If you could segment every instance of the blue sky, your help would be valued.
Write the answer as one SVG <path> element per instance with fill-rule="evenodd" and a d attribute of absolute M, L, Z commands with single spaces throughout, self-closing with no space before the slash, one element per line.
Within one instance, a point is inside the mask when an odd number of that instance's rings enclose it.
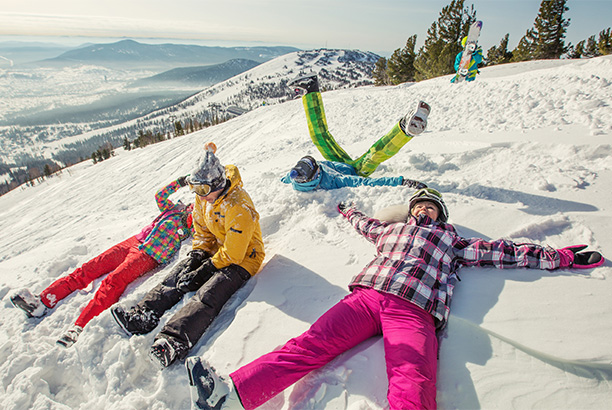
<path fill-rule="evenodd" d="M 425 41 L 428 28 L 438 17 L 441 10 L 451 0 L 172 0 L 106 0 L 102 1 L 76 0 L 0 0 L 0 40 L 31 39 L 59 42 L 112 41 L 125 37 L 147 42 L 170 42 L 215 45 L 289 45 L 304 49 L 320 47 L 358 49 L 388 55 L 395 49 L 403 47 L 408 37 L 417 33 L 417 48 Z M 498 43 L 506 33 L 510 33 L 510 48 L 514 48 L 519 40 L 533 24 L 542 0 L 476 0 L 465 4 L 474 5 L 478 18 L 484 22 L 481 43 L 485 50 Z M 612 25 L 612 0 L 569 0 L 565 17 L 572 19 L 565 41 L 576 43 Z"/>

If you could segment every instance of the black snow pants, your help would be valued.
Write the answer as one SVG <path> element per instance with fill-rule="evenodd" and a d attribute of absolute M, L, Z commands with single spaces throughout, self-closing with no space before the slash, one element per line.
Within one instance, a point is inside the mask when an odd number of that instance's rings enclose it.
<path fill-rule="evenodd" d="M 189 348 L 195 345 L 231 296 L 245 284 L 251 276 L 248 271 L 238 265 L 232 264 L 213 273 L 182 308 L 171 317 L 155 339 L 161 337 L 172 338 Z M 189 259 L 179 263 L 161 283 L 148 292 L 142 300 L 138 303 L 138 307 L 144 311 L 153 311 L 157 317 L 161 318 L 165 311 L 169 310 L 180 301 L 185 294 L 176 287 L 180 277 L 189 271 Z"/>

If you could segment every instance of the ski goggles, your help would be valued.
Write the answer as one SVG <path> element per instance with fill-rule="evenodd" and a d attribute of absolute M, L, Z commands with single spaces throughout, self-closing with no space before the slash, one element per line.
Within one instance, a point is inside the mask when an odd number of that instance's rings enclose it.
<path fill-rule="evenodd" d="M 413 194 L 411 198 L 411 199 L 422 198 L 420 197 L 427 198 L 433 198 L 438 200 L 442 200 L 442 196 L 440 192 L 434 189 L 430 188 L 423 188 Z"/>
<path fill-rule="evenodd" d="M 210 184 L 203 183 L 201 184 L 195 184 L 191 182 L 188 182 L 188 183 L 190 190 L 199 196 L 205 197 L 205 196 L 209 195 L 212 190 L 212 188 Z"/>

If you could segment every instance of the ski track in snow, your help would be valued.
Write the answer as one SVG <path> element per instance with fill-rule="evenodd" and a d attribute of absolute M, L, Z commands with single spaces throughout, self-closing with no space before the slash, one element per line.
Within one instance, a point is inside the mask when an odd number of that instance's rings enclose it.
<path fill-rule="evenodd" d="M 63 350 L 54 344 L 94 294 L 101 280 L 67 297 L 43 319 L 28 320 L 10 304 L 9 294 L 22 286 L 37 292 L 89 259 L 136 232 L 158 214 L 153 195 L 164 184 L 193 170 L 205 141 L 215 141 L 222 164 L 235 163 L 258 210 L 267 254 L 265 268 L 234 296 L 190 354 L 204 356 L 223 376 L 306 330 L 310 324 L 348 292 L 347 283 L 374 255 L 374 247 L 362 238 L 335 212 L 338 201 L 353 202 L 369 216 L 388 205 L 406 203 L 412 192 L 400 187 L 367 187 L 300 194 L 278 180 L 303 154 L 321 158 L 309 138 L 301 100 L 266 106 L 215 127 L 119 155 L 95 165 L 87 161 L 32 188 L 16 190 L 0 198 L 0 409 L 189 409 L 188 377 L 181 363 L 161 371 L 148 359 L 148 349 L 161 326 L 187 299 L 165 314 L 158 328 L 148 335 L 127 338 L 107 311 L 92 320 L 73 347 Z M 580 61 L 539 61 L 485 68 L 475 82 L 451 85 L 449 76 L 419 83 L 326 92 L 323 96 L 330 132 L 352 157 L 359 156 L 420 98 L 433 105 L 428 129 L 377 170 L 373 176 L 401 175 L 423 181 L 444 193 L 451 219 L 461 235 L 535 242 L 560 247 L 581 242 L 612 256 L 612 108 L 612 56 Z M 609 261 L 598 270 L 543 271 L 472 268 L 461 270 L 453 301 L 453 311 L 440 353 L 438 403 L 444 409 L 579 408 L 611 409 L 612 356 L 610 346 L 612 313 L 612 265 Z M 385 408 L 387 382 L 381 338 L 373 338 L 306 377 L 262 407 L 266 409 L 323 409 L 376 410 Z M 119 303 L 131 307 L 172 269 L 191 247 L 188 240 L 175 260 L 130 284 Z M 171 198 L 188 202 L 194 198 L 183 189 Z"/>

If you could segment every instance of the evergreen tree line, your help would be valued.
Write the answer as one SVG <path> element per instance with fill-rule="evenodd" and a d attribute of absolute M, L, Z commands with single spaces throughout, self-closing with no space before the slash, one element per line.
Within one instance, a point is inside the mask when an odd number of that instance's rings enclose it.
<path fill-rule="evenodd" d="M 65 146 L 66 149 L 53 155 L 53 159 L 23 155 L 17 163 L 11 164 L 0 163 L 0 176 L 4 176 L 5 181 L 0 183 L 0 196 L 19 186 L 33 186 L 56 174 L 61 174 L 62 170 L 90 158 L 95 164 L 115 156 L 114 149 L 122 146 L 127 150 L 140 148 L 175 137 L 181 136 L 214 125 L 227 121 L 233 117 L 222 110 L 219 104 L 210 104 L 209 110 L 202 112 L 196 117 L 183 120 L 172 120 L 171 130 L 166 132 L 158 121 L 153 130 L 145 129 L 136 129 L 143 124 L 122 128 L 105 133 L 86 141 L 79 141 Z M 126 136 L 137 132 L 137 137 L 131 140 Z M 92 147 L 98 145 L 92 153 Z M 100 141 L 105 141 L 100 146 Z M 88 156 L 87 152 L 91 152 Z"/>
<path fill-rule="evenodd" d="M 462 51 L 461 40 L 467 35 L 470 25 L 477 20 L 474 5 L 467 7 L 464 0 L 452 0 L 450 4 L 443 8 L 437 21 L 429 27 L 424 45 L 416 52 L 417 35 L 410 36 L 403 48 L 395 50 L 389 58 L 380 58 L 375 65 L 373 76 L 376 85 L 391 85 L 407 82 L 413 82 L 455 73 L 454 64 L 456 55 Z M 498 45 L 488 49 L 483 65 L 492 65 L 532 60 L 549 59 L 593 57 L 610 54 L 612 50 L 610 28 L 600 32 L 598 37 L 592 36 L 574 46 L 570 44 L 566 45 L 564 40 L 570 20 L 564 18 L 564 13 L 568 11 L 567 0 L 542 0 L 534 25 L 519 41 L 517 46 L 513 51 L 508 51 L 509 34 L 505 35 Z"/>
<path fill-rule="evenodd" d="M 33 186 L 37 183 L 41 183 L 44 179 L 56 174 L 61 176 L 64 167 L 50 160 L 39 158 L 30 162 L 24 166 L 16 168 L 6 164 L 0 163 L 0 175 L 6 175 L 4 182 L 0 183 L 0 196 L 17 187 L 22 185 L 27 186 Z"/>

